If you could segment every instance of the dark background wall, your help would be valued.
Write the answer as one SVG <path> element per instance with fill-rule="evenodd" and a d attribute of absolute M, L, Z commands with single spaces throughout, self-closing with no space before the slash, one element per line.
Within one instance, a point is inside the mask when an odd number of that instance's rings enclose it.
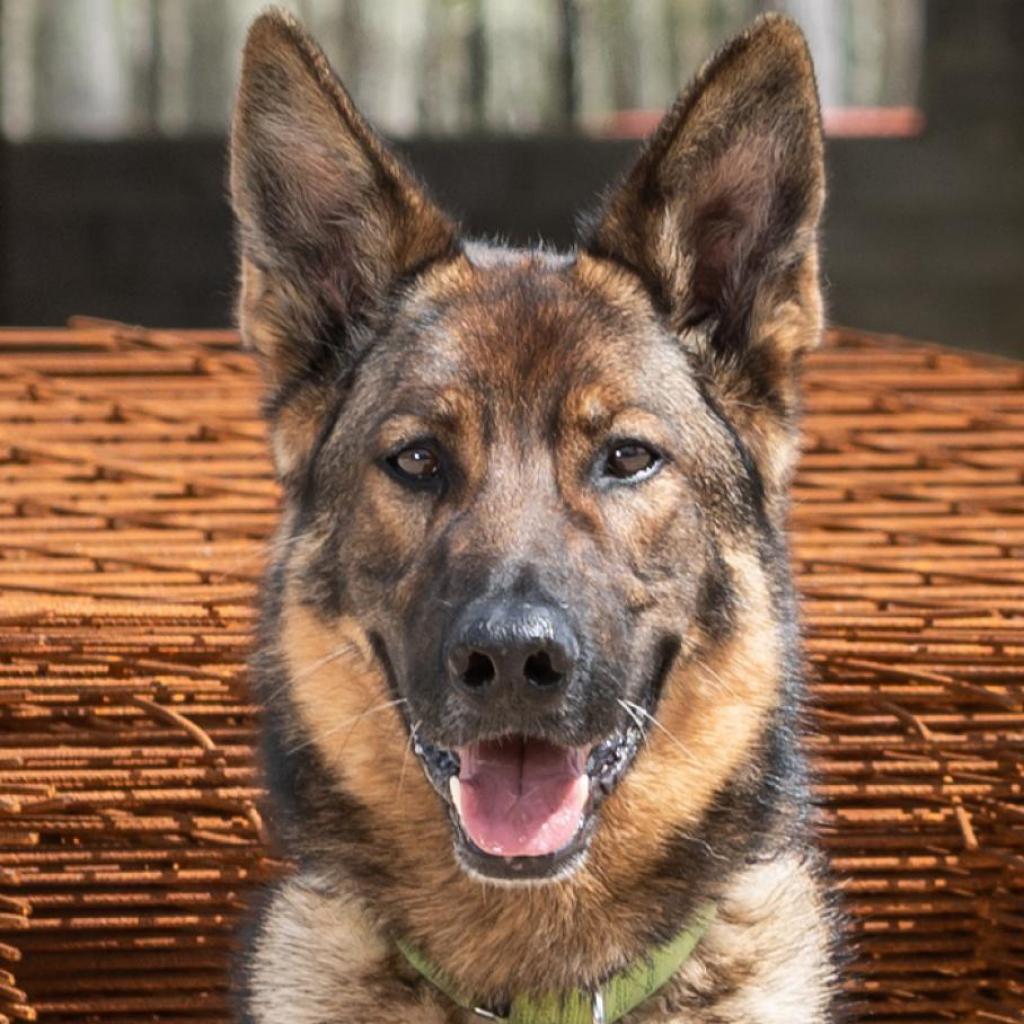
<path fill-rule="evenodd" d="M 825 275 L 833 321 L 1024 357 L 1024 14 L 1022 0 L 929 0 L 923 98 L 927 127 L 922 135 L 908 139 L 832 139 L 828 145 L 830 197 L 825 229 Z M 0 153 L 0 324 L 59 324 L 75 312 L 155 325 L 210 325 L 230 322 L 233 285 L 230 215 L 225 201 L 223 139 L 104 142 L 41 142 L 7 145 Z M 579 138 L 489 138 L 414 140 L 402 145 L 413 165 L 471 232 L 527 242 L 541 237 L 564 246 L 572 239 L 573 219 L 628 162 L 636 144 Z"/>

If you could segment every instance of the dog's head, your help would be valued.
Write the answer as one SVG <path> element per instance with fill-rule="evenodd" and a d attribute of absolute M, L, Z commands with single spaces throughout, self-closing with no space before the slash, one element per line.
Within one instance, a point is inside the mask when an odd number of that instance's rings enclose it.
<path fill-rule="evenodd" d="M 815 236 L 824 192 L 820 120 L 811 64 L 800 31 L 785 18 L 765 18 L 719 53 L 672 108 L 630 172 L 587 225 L 578 250 L 563 256 L 467 243 L 361 117 L 316 46 L 286 15 L 268 14 L 254 25 L 247 46 L 232 139 L 231 188 L 240 231 L 242 332 L 264 366 L 272 445 L 286 500 L 279 564 L 282 593 L 273 644 L 296 715 L 294 743 L 313 744 L 323 764 L 385 842 L 443 834 L 471 874 L 505 879 L 566 877 L 607 834 L 654 850 L 676 829 L 692 826 L 750 748 L 777 696 L 786 572 L 779 533 L 794 450 L 795 374 L 799 358 L 819 337 L 821 312 Z"/>

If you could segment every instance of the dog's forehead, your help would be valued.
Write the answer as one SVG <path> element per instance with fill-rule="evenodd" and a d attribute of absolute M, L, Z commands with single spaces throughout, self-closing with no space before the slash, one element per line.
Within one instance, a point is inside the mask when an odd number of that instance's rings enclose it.
<path fill-rule="evenodd" d="M 477 246 L 468 249 L 465 258 L 432 274 L 411 298 L 395 359 L 400 377 L 421 387 L 443 388 L 455 385 L 533 395 L 597 387 L 626 402 L 634 395 L 656 393 L 667 378 L 691 382 L 690 364 L 681 342 L 662 326 L 648 295 L 629 274 L 594 266 L 594 261 L 571 254 Z"/>

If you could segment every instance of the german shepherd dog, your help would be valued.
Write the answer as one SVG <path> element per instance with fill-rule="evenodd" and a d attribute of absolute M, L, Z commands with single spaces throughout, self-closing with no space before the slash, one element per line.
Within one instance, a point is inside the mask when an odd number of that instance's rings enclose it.
<path fill-rule="evenodd" d="M 242 1019 L 257 1024 L 439 1024 L 501 1018 L 521 1024 L 830 1022 L 837 946 L 828 892 L 810 834 L 806 769 L 798 747 L 802 658 L 785 534 L 788 484 L 795 460 L 798 364 L 822 329 L 816 232 L 823 201 L 823 143 L 813 67 L 800 29 L 782 16 L 765 16 L 718 53 L 679 97 L 626 176 L 585 223 L 574 251 L 520 250 L 465 240 L 359 113 L 320 50 L 288 14 L 271 10 L 251 26 L 232 131 L 231 190 L 240 237 L 240 330 L 263 367 L 272 451 L 285 498 L 265 590 L 254 680 L 265 711 L 264 758 L 275 831 L 295 870 L 265 895 L 240 967 Z"/>

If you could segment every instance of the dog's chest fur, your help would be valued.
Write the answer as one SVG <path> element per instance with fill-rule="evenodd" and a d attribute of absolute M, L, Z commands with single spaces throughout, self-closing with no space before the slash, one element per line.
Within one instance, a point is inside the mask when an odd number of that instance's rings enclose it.
<path fill-rule="evenodd" d="M 819 880 L 814 870 L 794 855 L 782 855 L 778 859 L 751 867 L 737 877 L 720 901 L 718 914 L 697 949 L 670 984 L 622 1020 L 624 1024 L 820 1024 L 828 1019 L 832 978 L 831 935 Z M 250 1006 L 253 1021 L 288 1021 L 292 1024 L 325 1024 L 336 1021 L 357 1021 L 368 1024 L 478 1024 L 480 1017 L 461 1009 L 410 968 L 396 948 L 382 938 L 370 914 L 356 895 L 301 875 L 283 883 L 273 896 L 267 925 L 253 947 L 255 977 Z M 551 949 L 549 955 L 571 957 L 571 951 Z M 546 937 L 538 933 L 533 940 L 542 946 Z"/>

